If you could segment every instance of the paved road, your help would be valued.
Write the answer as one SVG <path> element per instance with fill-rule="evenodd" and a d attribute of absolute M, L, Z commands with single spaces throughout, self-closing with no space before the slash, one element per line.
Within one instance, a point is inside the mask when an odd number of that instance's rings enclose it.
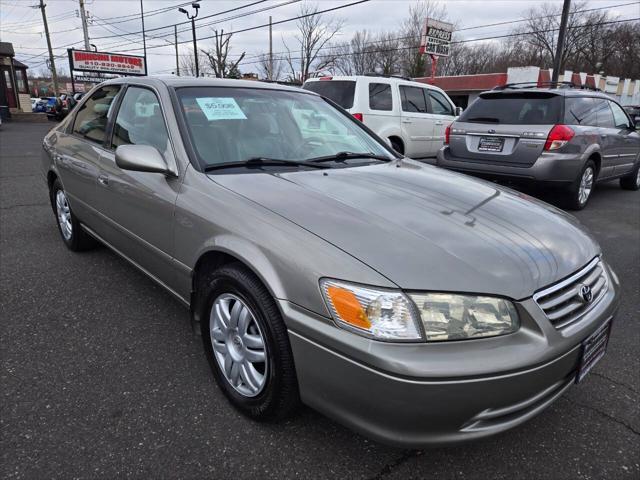
<path fill-rule="evenodd" d="M 213 383 L 198 337 L 192 335 L 186 310 L 147 278 L 105 248 L 77 255 L 66 250 L 59 238 L 38 167 L 41 139 L 49 125 L 5 124 L 0 132 L 0 286 L 1 364 L 0 477 L 5 478 L 272 478 L 407 479 L 411 478 L 510 479 L 638 478 L 640 474 L 640 421 L 639 416 L 640 360 L 640 193 L 623 191 L 613 184 L 597 189 L 588 208 L 577 216 L 592 229 L 623 283 L 624 300 L 613 331 L 609 352 L 583 384 L 574 388 L 542 414 L 520 428 L 484 442 L 453 448 L 419 451 L 396 450 L 368 441 L 307 408 L 284 425 L 255 424 L 234 412 Z"/>

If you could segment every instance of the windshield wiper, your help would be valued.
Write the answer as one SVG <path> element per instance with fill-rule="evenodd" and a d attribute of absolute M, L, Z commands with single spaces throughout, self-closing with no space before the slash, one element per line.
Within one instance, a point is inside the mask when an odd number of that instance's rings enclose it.
<path fill-rule="evenodd" d="M 240 161 L 226 162 L 209 165 L 203 168 L 205 172 L 221 169 L 237 167 L 247 167 L 276 166 L 304 166 L 318 169 L 319 168 L 329 168 L 329 167 L 305 161 L 300 161 L 263 157 L 255 157 Z"/>
<path fill-rule="evenodd" d="M 359 152 L 361 153 L 350 152 L 342 151 L 344 152 L 339 152 L 333 155 L 317 157 L 308 160 L 311 162 L 320 163 L 334 161 L 340 162 L 344 161 L 348 159 L 356 159 L 360 158 L 369 159 L 374 159 L 387 162 L 391 161 L 392 159 L 388 157 L 367 152 Z"/>
<path fill-rule="evenodd" d="M 472 122 L 483 122 L 500 123 L 499 119 L 492 117 L 475 117 L 467 119 L 463 120 L 463 121 Z"/>

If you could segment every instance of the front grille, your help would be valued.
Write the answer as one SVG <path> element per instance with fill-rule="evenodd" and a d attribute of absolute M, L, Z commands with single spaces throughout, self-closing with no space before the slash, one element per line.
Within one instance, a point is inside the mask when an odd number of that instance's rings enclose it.
<path fill-rule="evenodd" d="M 607 291 L 608 279 L 600 258 L 596 258 L 584 268 L 568 278 L 535 294 L 533 298 L 553 325 L 558 329 L 562 328 L 576 321 L 594 307 L 602 298 Z M 592 298 L 587 302 L 581 294 L 581 289 L 585 286 L 589 287 Z"/>

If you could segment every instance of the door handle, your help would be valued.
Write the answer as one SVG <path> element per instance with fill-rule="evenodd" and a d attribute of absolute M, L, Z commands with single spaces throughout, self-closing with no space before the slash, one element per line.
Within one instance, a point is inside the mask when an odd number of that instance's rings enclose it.
<path fill-rule="evenodd" d="M 103 175 L 99 175 L 98 178 L 98 182 L 104 186 L 108 186 L 109 182 L 109 180 L 107 176 Z"/>
<path fill-rule="evenodd" d="M 409 119 L 404 119 L 403 118 L 402 123 L 409 124 L 413 122 Z"/>

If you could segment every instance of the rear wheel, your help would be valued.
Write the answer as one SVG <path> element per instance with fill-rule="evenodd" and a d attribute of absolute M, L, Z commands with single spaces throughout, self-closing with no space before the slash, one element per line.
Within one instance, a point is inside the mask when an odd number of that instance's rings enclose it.
<path fill-rule="evenodd" d="M 60 234 L 67 248 L 73 251 L 82 251 L 95 247 L 97 242 L 88 234 L 83 230 L 78 221 L 73 214 L 66 194 L 59 179 L 57 179 L 52 183 L 51 194 L 51 200 Z"/>
<path fill-rule="evenodd" d="M 628 190 L 632 190 L 636 191 L 640 189 L 640 162 L 632 172 L 628 175 L 620 179 L 620 184 L 621 188 Z"/>
<path fill-rule="evenodd" d="M 216 383 L 235 407 L 255 420 L 279 419 L 290 415 L 298 405 L 299 397 L 295 369 L 287 331 L 278 309 L 270 293 L 253 273 L 240 264 L 230 264 L 217 269 L 209 278 L 201 294 L 205 299 L 201 323 L 203 343 Z"/>
<path fill-rule="evenodd" d="M 565 199 L 566 207 L 571 210 L 580 210 L 585 207 L 592 193 L 596 180 L 596 170 L 595 163 L 590 159 L 585 165 L 576 181 L 570 186 L 565 195 Z"/>
<path fill-rule="evenodd" d="M 404 154 L 404 148 L 402 144 L 399 140 L 395 138 L 392 138 L 388 140 L 390 140 L 391 146 L 395 151 L 401 154 Z"/>

